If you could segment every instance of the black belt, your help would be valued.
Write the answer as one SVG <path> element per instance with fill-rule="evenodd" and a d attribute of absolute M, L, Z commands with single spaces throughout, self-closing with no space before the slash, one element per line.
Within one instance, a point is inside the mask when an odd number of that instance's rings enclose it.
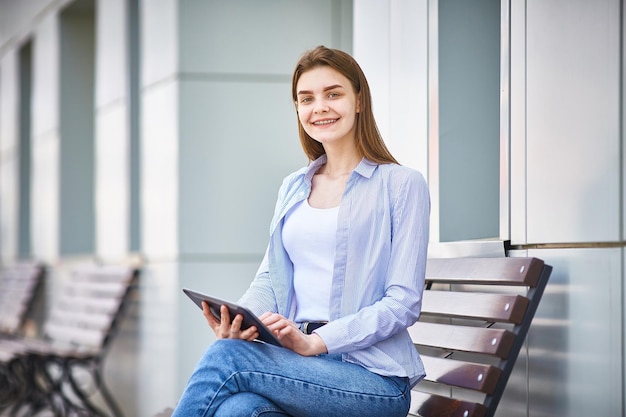
<path fill-rule="evenodd" d="M 325 322 L 304 322 L 300 324 L 300 329 L 303 333 L 307 334 L 311 334 L 317 329 L 327 324 L 329 322 L 323 321 Z"/>

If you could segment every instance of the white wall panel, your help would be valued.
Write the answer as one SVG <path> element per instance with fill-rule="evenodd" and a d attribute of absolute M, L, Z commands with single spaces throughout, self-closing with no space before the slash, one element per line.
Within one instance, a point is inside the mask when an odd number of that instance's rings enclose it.
<path fill-rule="evenodd" d="M 18 146 L 19 130 L 19 91 L 18 54 L 12 51 L 1 58 L 0 63 L 0 243 L 0 259 L 5 260 L 11 260 L 16 256 L 18 241 L 18 212 L 19 192 L 18 188 L 19 162 L 19 150 Z"/>
<path fill-rule="evenodd" d="M 18 241 L 19 197 L 19 184 L 18 180 L 19 162 L 17 156 L 14 152 L 6 153 L 3 152 L 0 164 L 0 213 L 2 217 L 0 219 L 0 238 L 2 243 L 1 250 L 1 259 L 8 262 L 14 260 L 17 256 Z"/>
<path fill-rule="evenodd" d="M 13 151 L 18 144 L 19 126 L 19 93 L 18 89 L 19 83 L 19 74 L 18 70 L 19 60 L 17 51 L 11 51 L 0 58 L 0 151 L 4 154 Z"/>
<path fill-rule="evenodd" d="M 429 180 L 428 144 L 429 124 L 428 56 L 429 28 L 429 0 L 402 0 L 390 2 L 382 2 L 374 0 L 355 0 L 354 5 L 354 55 L 366 75 L 372 94 L 374 112 L 379 129 L 389 149 L 399 162 L 419 170 Z M 434 227 L 430 233 L 436 234 Z"/>
<path fill-rule="evenodd" d="M 33 104 L 32 131 L 35 147 L 40 136 L 59 127 L 59 57 L 60 53 L 59 46 L 59 26 L 58 15 L 49 13 L 35 30 L 33 45 Z"/>
<path fill-rule="evenodd" d="M 32 234 L 32 258 L 51 263 L 57 260 L 59 252 L 59 146 L 60 141 L 58 132 L 54 130 L 47 134 L 38 136 L 37 146 L 32 148 L 32 181 L 31 196 L 32 218 L 31 228 Z"/>
<path fill-rule="evenodd" d="M 123 259 L 129 250 L 130 190 L 129 100 L 128 73 L 129 69 L 128 60 L 127 0 L 98 0 L 96 5 L 95 92 L 96 113 L 95 118 L 95 229 L 95 249 L 98 256 L 105 259 Z"/>
<path fill-rule="evenodd" d="M 615 241 L 619 240 L 620 210 L 620 131 L 619 65 L 620 47 L 620 0 L 577 1 L 563 0 L 554 1 L 529 0 L 527 4 L 526 73 L 526 113 L 527 157 L 529 161 L 527 175 L 527 211 L 528 243 Z"/>
<path fill-rule="evenodd" d="M 167 78 L 171 78 L 179 69 L 178 20 L 179 0 L 150 0 L 141 2 L 140 10 L 141 32 L 140 36 L 141 42 L 141 81 L 143 86 L 148 86 Z"/>
<path fill-rule="evenodd" d="M 527 168 L 526 141 L 526 0 L 511 1 L 510 10 L 510 162 L 510 173 L 508 174 L 510 182 L 510 239 L 513 244 L 524 244 L 527 240 L 526 172 Z"/>
<path fill-rule="evenodd" d="M 96 252 L 99 257 L 106 259 L 123 259 L 129 250 L 129 166 L 128 125 L 127 108 L 122 101 L 116 105 L 98 111 L 96 116 L 95 171 L 95 204 Z"/>
<path fill-rule="evenodd" d="M 354 40 L 353 55 L 359 63 L 367 77 L 371 92 L 373 109 L 377 124 L 383 138 L 388 138 L 390 133 L 390 105 L 389 101 L 390 65 L 391 6 L 390 2 L 383 2 L 375 0 L 356 0 L 354 4 Z"/>
<path fill-rule="evenodd" d="M 32 125 L 32 177 L 31 197 L 32 217 L 31 221 L 32 245 L 32 256 L 48 263 L 57 259 L 59 252 L 59 210 L 60 140 L 59 125 L 60 121 L 59 72 L 59 23 L 57 14 L 51 13 L 43 18 L 34 32 L 33 44 Z"/>
<path fill-rule="evenodd" d="M 428 99 L 428 0 L 402 0 L 390 2 L 390 38 L 389 53 L 390 57 L 389 78 L 389 135 L 384 138 L 391 152 L 401 164 L 409 166 L 420 171 L 426 178 L 428 174 Z"/>
<path fill-rule="evenodd" d="M 178 83 L 172 82 L 162 83 L 145 92 L 142 101 L 141 124 L 141 142 L 142 214 L 142 230 L 143 253 L 150 258 L 171 260 L 178 252 L 179 242 L 178 238 L 179 174 L 178 146 L 179 134 L 178 107 Z"/>
<path fill-rule="evenodd" d="M 621 180 L 622 190 L 621 188 L 622 204 L 621 208 L 622 214 L 622 227 L 621 240 L 626 242 L 626 145 L 626 125 L 623 120 L 626 120 L 626 107 L 624 104 L 624 100 L 626 97 L 626 75 L 626 66 L 623 62 L 626 55 L 626 30 L 624 27 L 624 22 L 626 22 L 626 7 L 623 7 L 623 1 L 622 3 L 622 31 L 621 35 L 622 41 L 621 57 L 622 55 L 621 78 L 621 97 L 622 101 L 620 118 L 621 116 L 621 149 L 622 153 L 621 166 Z M 626 336 L 626 326 L 625 328 L 625 338 Z"/>
<path fill-rule="evenodd" d="M 96 107 L 100 108 L 110 103 L 124 99 L 128 92 L 128 84 L 127 35 L 127 0 L 96 0 L 96 44 L 95 48 L 96 56 L 95 70 L 96 74 L 95 97 Z"/>
<path fill-rule="evenodd" d="M 139 282 L 140 306 L 141 321 L 139 331 L 138 380 L 135 388 L 138 413 L 138 417 L 148 417 L 153 416 L 167 407 L 174 407 L 177 403 L 180 395 L 178 385 L 179 366 L 177 358 L 180 335 L 178 326 L 179 314 L 179 303 L 183 301 L 180 296 L 181 292 L 178 282 L 178 264 L 173 262 L 151 262 L 143 265 Z"/>

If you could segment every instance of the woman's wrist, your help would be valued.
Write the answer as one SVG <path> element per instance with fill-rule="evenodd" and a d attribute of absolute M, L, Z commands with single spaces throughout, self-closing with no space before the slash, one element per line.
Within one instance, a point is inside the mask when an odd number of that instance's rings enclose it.
<path fill-rule="evenodd" d="M 324 354 L 328 352 L 327 348 L 322 338 L 316 333 L 312 333 L 309 337 L 310 342 L 309 347 L 309 353 L 305 356 L 315 356 L 320 354 Z"/>

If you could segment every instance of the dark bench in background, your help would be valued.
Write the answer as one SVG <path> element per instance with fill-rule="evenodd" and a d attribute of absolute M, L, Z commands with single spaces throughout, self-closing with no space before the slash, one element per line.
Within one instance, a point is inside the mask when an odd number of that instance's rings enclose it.
<path fill-rule="evenodd" d="M 424 293 L 421 319 L 409 331 L 424 361 L 427 375 L 413 390 L 411 407 L 409 415 L 425 417 L 490 417 L 494 415 L 515 364 L 553 268 L 537 258 L 502 258 L 453 258 L 428 260 L 426 277 L 428 288 Z"/>
<path fill-rule="evenodd" d="M 0 340 L 12 339 L 22 337 L 25 332 L 25 322 L 28 316 L 33 309 L 35 300 L 45 274 L 45 269 L 41 263 L 21 261 L 0 266 Z M 12 379 L 12 375 L 4 366 L 0 366 L 0 408 L 18 396 L 19 385 Z M 0 351 L 0 364 L 11 358 Z"/>
<path fill-rule="evenodd" d="M 18 415 L 34 415 L 43 410 L 51 410 L 54 415 L 123 416 L 122 412 L 109 392 L 102 377 L 102 366 L 109 347 L 118 329 L 120 321 L 133 295 L 139 272 L 137 268 L 126 266 L 89 264 L 73 269 L 70 279 L 63 286 L 59 297 L 53 301 L 45 321 L 41 338 L 4 339 L 0 341 L 0 367 L 7 376 L 8 388 L 12 393 L 13 401 L 3 407 Z M 110 412 L 106 413 L 95 405 L 94 398 L 97 393 Z M 90 384 L 83 381 L 86 374 L 90 377 Z"/>
<path fill-rule="evenodd" d="M 24 327 L 24 322 L 27 316 L 32 309 L 36 294 L 43 280 L 45 273 L 45 268 L 41 263 L 24 261 L 1 266 L 0 269 L 0 337 L 5 338 L 16 337 L 23 333 Z"/>

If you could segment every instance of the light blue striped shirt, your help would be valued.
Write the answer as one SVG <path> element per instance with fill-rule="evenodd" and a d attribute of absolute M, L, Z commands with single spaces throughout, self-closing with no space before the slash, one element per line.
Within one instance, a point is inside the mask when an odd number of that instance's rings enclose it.
<path fill-rule="evenodd" d="M 337 223 L 337 237 L 329 315 L 331 322 L 315 331 L 325 343 L 330 354 L 341 353 L 344 361 L 355 363 L 381 375 L 410 377 L 412 386 L 425 376 L 424 367 L 406 329 L 418 319 L 421 308 L 429 235 L 430 198 L 426 182 L 418 171 L 395 164 L 375 164 L 364 158 L 350 175 L 340 204 Z M 310 164 L 286 177 L 280 189 L 270 229 L 270 241 L 266 254 L 250 287 L 239 302 L 259 315 L 267 311 L 277 312 L 293 320 L 295 313 L 295 300 L 293 282 L 293 265 L 282 244 L 282 228 L 285 215 L 295 204 L 309 197 L 313 175 L 327 160 L 322 156 Z"/>

